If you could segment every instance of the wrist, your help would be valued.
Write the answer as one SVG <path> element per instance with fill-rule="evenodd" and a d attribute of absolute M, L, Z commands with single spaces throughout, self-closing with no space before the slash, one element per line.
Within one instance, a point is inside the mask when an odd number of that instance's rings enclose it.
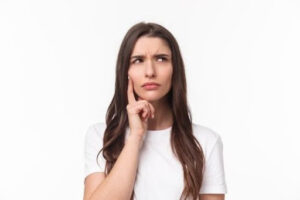
<path fill-rule="evenodd" d="M 144 135 L 130 133 L 127 138 L 126 140 L 126 144 L 128 142 L 137 144 L 141 145 L 142 142 L 143 144 Z"/>

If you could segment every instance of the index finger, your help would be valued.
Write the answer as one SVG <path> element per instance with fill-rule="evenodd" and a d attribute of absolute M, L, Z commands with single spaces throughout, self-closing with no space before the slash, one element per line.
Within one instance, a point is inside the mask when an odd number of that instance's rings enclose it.
<path fill-rule="evenodd" d="M 133 84 L 131 78 L 129 78 L 128 83 L 128 87 L 127 91 L 128 101 L 130 104 L 136 102 L 136 101 L 133 91 Z"/>

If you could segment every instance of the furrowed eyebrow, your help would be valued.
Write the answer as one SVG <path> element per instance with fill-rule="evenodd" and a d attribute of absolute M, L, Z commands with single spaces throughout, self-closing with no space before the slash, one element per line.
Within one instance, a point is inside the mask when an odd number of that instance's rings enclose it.
<path fill-rule="evenodd" d="M 169 54 L 165 54 L 163 53 L 161 54 L 156 54 L 152 57 L 157 57 L 155 58 L 160 57 L 170 57 Z M 132 58 L 130 59 L 137 58 L 144 58 L 144 55 L 135 55 L 130 57 Z"/>

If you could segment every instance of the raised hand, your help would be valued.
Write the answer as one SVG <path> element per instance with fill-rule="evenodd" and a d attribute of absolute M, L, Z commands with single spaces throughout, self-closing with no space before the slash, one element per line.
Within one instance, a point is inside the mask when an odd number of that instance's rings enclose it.
<path fill-rule="evenodd" d="M 154 118 L 154 113 L 155 111 L 153 106 L 148 101 L 141 99 L 143 98 L 138 97 L 138 100 L 136 100 L 134 95 L 133 88 L 133 83 L 130 77 L 129 76 L 127 93 L 128 99 L 128 103 L 127 108 L 126 106 L 129 122 L 130 134 L 134 134 L 143 137 L 147 129 L 148 125 L 148 118 L 150 117 Z"/>

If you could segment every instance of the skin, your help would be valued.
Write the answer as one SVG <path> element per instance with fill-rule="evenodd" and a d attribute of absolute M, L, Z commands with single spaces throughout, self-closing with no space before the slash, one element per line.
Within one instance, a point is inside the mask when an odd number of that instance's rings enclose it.
<path fill-rule="evenodd" d="M 165 41 L 157 37 L 151 37 L 143 36 L 137 40 L 132 53 L 128 73 L 129 78 L 130 76 L 130 84 L 129 97 L 132 99 L 128 102 L 135 103 L 133 92 L 138 96 L 138 101 L 144 101 L 149 103 L 151 105 L 145 111 L 142 116 L 147 119 L 147 130 L 158 130 L 170 127 L 173 123 L 172 111 L 167 101 L 166 96 L 172 85 L 172 78 L 173 68 L 171 58 L 172 56 L 171 51 Z M 225 195 L 223 194 L 201 194 L 201 200 L 225 200 Z M 145 90 L 142 86 L 145 82 L 155 82 L 161 85 L 155 90 Z M 150 117 L 153 113 L 154 118 Z"/>
<path fill-rule="evenodd" d="M 142 137 L 145 129 L 155 130 L 170 127 L 173 122 L 171 109 L 168 104 L 165 97 L 171 87 L 171 80 L 173 69 L 171 62 L 171 54 L 170 50 L 163 40 L 156 38 L 150 38 L 142 37 L 137 41 L 132 55 L 141 54 L 145 56 L 140 60 L 134 60 L 134 64 L 131 63 L 128 73 L 130 79 L 128 83 L 128 103 L 127 108 L 129 119 L 131 132 L 120 155 L 111 171 L 107 176 L 102 172 L 95 172 L 86 177 L 85 181 L 84 196 L 84 200 L 117 199 L 129 199 L 134 186 L 138 162 L 139 149 L 142 143 Z M 147 91 L 140 86 L 149 81 L 159 82 L 160 86 L 157 90 Z M 224 200 L 224 194 L 202 194 L 200 200 Z M 168 55 L 166 61 L 161 57 L 153 56 L 160 53 L 164 53 Z M 134 91 L 138 98 L 137 101 L 134 96 Z M 141 119 L 138 113 L 142 112 Z"/>
<path fill-rule="evenodd" d="M 171 88 L 172 82 L 171 82 L 173 70 L 171 59 L 171 52 L 169 48 L 165 42 L 161 38 L 145 37 L 140 37 L 137 41 L 132 52 L 128 74 L 133 83 L 134 92 L 138 96 L 138 100 L 145 100 L 151 104 L 154 108 L 155 112 L 154 118 L 148 117 L 148 130 L 158 130 L 170 127 L 173 123 L 173 118 L 171 109 L 166 99 L 166 95 Z M 156 82 L 160 85 L 157 90 L 147 90 L 142 87 L 142 85 L 147 82 Z M 167 54 L 164 56 L 157 56 L 160 54 Z M 134 57 L 138 55 L 142 57 Z"/>

